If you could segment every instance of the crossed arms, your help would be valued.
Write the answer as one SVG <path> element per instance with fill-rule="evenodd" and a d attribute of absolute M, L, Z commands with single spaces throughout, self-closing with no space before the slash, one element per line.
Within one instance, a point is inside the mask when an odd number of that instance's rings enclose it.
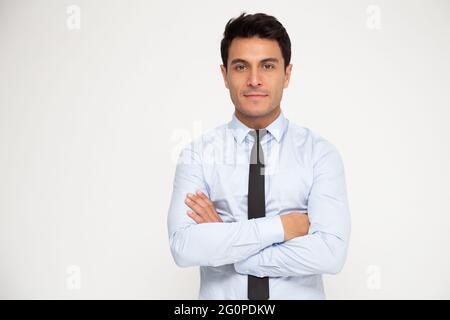
<path fill-rule="evenodd" d="M 186 163 L 182 161 L 177 164 L 168 219 L 168 225 L 170 248 L 176 264 L 183 267 L 194 266 L 219 266 L 232 263 L 237 272 L 262 277 L 267 276 L 271 277 L 307 275 L 328 273 L 333 274 L 338 273 L 344 265 L 350 231 L 350 220 L 345 185 L 344 170 L 340 156 L 336 149 L 327 143 L 316 152 L 314 163 L 314 180 L 308 199 L 308 214 L 293 212 L 287 214 L 234 222 L 223 222 L 212 203 L 206 195 L 207 189 L 203 176 L 202 159 L 192 146 L 183 150 L 180 159 L 190 159 Z M 193 194 L 196 190 L 201 192 Z"/>

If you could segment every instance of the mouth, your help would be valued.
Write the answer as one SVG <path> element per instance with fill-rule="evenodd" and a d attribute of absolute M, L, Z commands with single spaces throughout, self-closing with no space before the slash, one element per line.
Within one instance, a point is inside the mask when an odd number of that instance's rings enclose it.
<path fill-rule="evenodd" d="M 265 98 L 269 95 L 255 94 L 248 94 L 250 95 L 244 95 L 244 97 L 248 98 L 246 99 L 255 100 L 260 100 Z"/>

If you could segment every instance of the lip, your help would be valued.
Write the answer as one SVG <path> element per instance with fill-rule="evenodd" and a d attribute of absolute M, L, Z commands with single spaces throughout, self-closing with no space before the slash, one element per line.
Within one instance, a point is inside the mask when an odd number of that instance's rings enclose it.
<path fill-rule="evenodd" d="M 258 95 L 254 94 L 256 95 L 244 95 L 244 97 L 245 97 L 252 100 L 259 100 L 264 98 L 268 96 L 269 95 Z"/>

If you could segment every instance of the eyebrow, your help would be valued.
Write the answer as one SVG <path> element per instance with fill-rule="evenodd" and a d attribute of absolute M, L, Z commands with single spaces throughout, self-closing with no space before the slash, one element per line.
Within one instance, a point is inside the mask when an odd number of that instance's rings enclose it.
<path fill-rule="evenodd" d="M 249 62 L 243 59 L 238 58 L 231 60 L 230 66 L 238 63 L 249 64 Z M 279 63 L 279 60 L 276 58 L 272 58 L 266 58 L 260 61 L 260 63 L 271 62 L 275 63 Z"/>

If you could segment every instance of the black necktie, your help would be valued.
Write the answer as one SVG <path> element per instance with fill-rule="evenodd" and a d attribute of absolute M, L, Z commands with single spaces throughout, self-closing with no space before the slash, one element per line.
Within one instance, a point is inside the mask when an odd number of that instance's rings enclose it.
<path fill-rule="evenodd" d="M 263 151 L 260 142 L 262 138 L 268 131 L 264 129 L 252 131 L 249 133 L 256 139 L 251 152 L 249 172 L 248 201 L 248 219 L 265 217 L 265 192 L 264 159 Z M 268 277 L 259 278 L 259 277 L 248 275 L 248 298 L 251 300 L 267 300 L 269 297 L 269 281 Z"/>

